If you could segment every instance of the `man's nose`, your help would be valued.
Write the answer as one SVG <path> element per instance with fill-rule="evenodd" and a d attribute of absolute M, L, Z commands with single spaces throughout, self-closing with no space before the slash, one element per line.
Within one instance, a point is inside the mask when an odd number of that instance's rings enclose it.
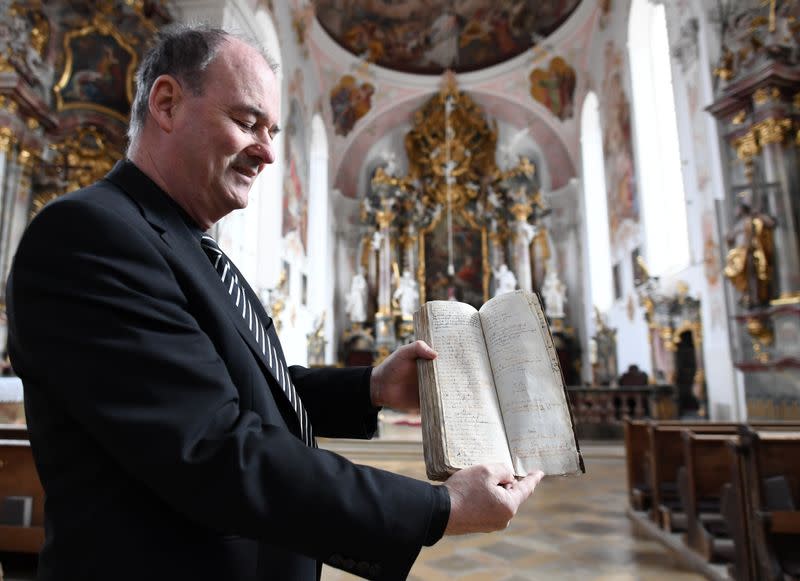
<path fill-rule="evenodd" d="M 246 149 L 246 153 L 250 156 L 259 161 L 260 165 L 265 165 L 272 164 L 275 160 L 274 148 L 271 139 L 267 138 L 266 140 L 259 140 L 251 145 Z"/>

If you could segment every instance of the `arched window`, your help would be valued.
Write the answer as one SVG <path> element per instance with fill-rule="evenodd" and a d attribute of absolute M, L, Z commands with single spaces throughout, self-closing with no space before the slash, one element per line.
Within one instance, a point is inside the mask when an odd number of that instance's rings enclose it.
<path fill-rule="evenodd" d="M 591 300 L 586 304 L 588 320 L 592 320 L 592 305 L 597 306 L 602 312 L 606 312 L 613 302 L 612 287 L 612 274 L 606 190 L 605 165 L 603 153 L 603 143 L 597 96 L 591 92 L 585 98 L 582 109 L 581 126 L 582 175 L 586 229 L 586 237 L 585 242 L 589 293 Z"/>
<path fill-rule="evenodd" d="M 635 126 L 639 191 L 642 203 L 646 260 L 651 274 L 656 275 L 670 274 L 688 266 L 690 260 L 686 208 L 671 71 L 670 55 L 664 6 L 654 4 L 649 0 L 633 0 L 629 20 L 629 53 Z"/>

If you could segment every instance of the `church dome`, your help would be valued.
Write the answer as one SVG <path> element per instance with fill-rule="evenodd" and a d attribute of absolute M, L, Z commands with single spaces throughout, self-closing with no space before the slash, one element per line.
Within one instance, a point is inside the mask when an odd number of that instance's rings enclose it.
<path fill-rule="evenodd" d="M 373 0 L 314 0 L 316 15 L 321 25 L 334 40 L 353 54 L 386 68 L 412 73 L 437 75 L 449 69 L 459 73 L 478 70 L 506 61 L 534 46 L 553 32 L 574 12 L 581 0 L 555 0 L 544 2 L 540 0 L 468 0 L 456 2 L 449 0 L 403 0 L 390 2 Z"/>

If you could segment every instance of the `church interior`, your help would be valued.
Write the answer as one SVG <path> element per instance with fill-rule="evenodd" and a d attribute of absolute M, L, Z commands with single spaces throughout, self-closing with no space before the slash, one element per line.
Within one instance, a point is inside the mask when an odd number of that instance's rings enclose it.
<path fill-rule="evenodd" d="M 275 161 L 256 180 L 247 206 L 214 225 L 212 233 L 248 280 L 274 321 L 288 362 L 311 367 L 377 364 L 401 345 L 415 341 L 414 313 L 428 301 L 460 301 L 478 308 L 494 297 L 519 289 L 537 294 L 543 306 L 586 465 L 586 475 L 546 479 L 506 532 L 448 538 L 421 553 L 409 579 L 522 580 L 576 579 L 621 580 L 699 579 L 763 581 L 800 579 L 800 48 L 800 0 L 256 0 L 0 0 L 0 347 L 3 351 L 0 408 L 0 579 L 34 579 L 36 553 L 43 540 L 42 496 L 26 440 L 23 389 L 7 356 L 5 284 L 22 233 L 38 211 L 55 198 L 99 180 L 124 156 L 135 71 L 151 39 L 170 22 L 203 22 L 247 35 L 263 46 L 278 64 L 281 114 Z M 320 444 L 354 460 L 425 479 L 420 416 L 384 409 L 376 441 L 327 441 Z M 324 581 L 354 578 L 326 566 Z M 20 522 L 15 508 L 19 498 L 33 500 Z"/>

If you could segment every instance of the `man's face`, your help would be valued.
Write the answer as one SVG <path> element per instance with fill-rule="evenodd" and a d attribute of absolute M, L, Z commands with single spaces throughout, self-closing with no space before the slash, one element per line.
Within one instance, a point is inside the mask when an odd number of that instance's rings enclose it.
<path fill-rule="evenodd" d="M 212 224 L 232 211 L 246 207 L 250 190 L 256 178 L 267 164 L 273 163 L 275 159 L 273 144 L 279 117 L 279 92 L 275 75 L 258 51 L 237 39 L 231 39 L 221 47 L 217 56 L 207 69 L 202 95 L 196 96 L 184 88 L 184 99 L 177 111 L 173 135 L 179 167 L 172 168 L 181 177 L 177 181 L 184 191 L 182 196 L 192 207 L 192 214 Z"/>

